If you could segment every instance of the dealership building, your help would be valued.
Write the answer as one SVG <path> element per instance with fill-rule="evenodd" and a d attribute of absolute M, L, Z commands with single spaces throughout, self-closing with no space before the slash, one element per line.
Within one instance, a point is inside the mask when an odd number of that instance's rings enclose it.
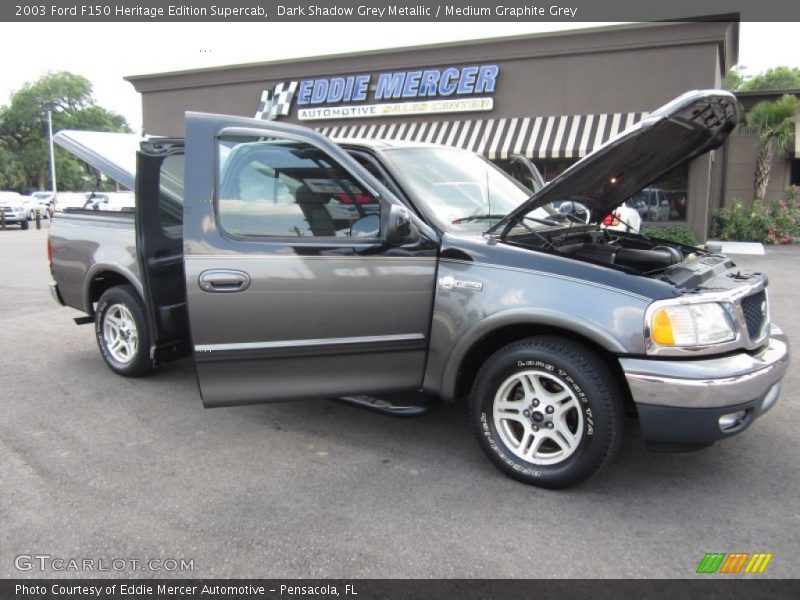
<path fill-rule="evenodd" d="M 431 142 L 470 149 L 507 169 L 511 155 L 526 155 L 548 180 L 666 102 L 690 89 L 720 88 L 728 69 L 737 63 L 739 26 L 737 22 L 702 21 L 678 23 L 649 23 L 335 55 L 127 77 L 142 97 L 145 134 L 182 136 L 184 111 L 197 111 L 275 119 L 306 125 L 334 138 L 385 138 Z M 749 199 L 755 155 L 752 138 L 736 132 L 722 148 L 680 166 L 649 186 L 654 198 L 657 190 L 661 209 L 644 215 L 649 220 L 688 225 L 700 240 L 706 239 L 712 210 L 731 203 L 734 196 Z M 793 152 L 775 171 L 767 197 L 777 196 L 797 177 Z"/>

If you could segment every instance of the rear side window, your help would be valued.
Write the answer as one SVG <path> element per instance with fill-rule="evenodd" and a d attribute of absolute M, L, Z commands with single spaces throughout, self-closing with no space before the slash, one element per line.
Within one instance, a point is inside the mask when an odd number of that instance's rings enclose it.
<path fill-rule="evenodd" d="M 217 181 L 217 208 L 220 225 L 226 232 L 239 237 L 378 237 L 380 222 L 380 207 L 378 199 L 365 189 L 340 165 L 323 151 L 313 145 L 295 140 L 270 137 L 223 136 L 218 141 L 219 170 Z"/>
<path fill-rule="evenodd" d="M 184 154 L 170 154 L 163 159 L 160 170 L 159 189 L 159 216 L 162 229 L 167 236 L 179 239 L 182 235 L 184 188 Z"/>

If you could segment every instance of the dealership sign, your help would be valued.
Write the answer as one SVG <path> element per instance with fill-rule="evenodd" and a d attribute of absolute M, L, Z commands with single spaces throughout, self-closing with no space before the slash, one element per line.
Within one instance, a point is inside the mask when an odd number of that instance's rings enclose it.
<path fill-rule="evenodd" d="M 422 114 L 487 111 L 494 108 L 493 95 L 499 70 L 496 65 L 475 65 L 471 66 L 380 73 L 376 75 L 366 74 L 283 82 L 278 84 L 271 90 L 263 90 L 256 118 L 275 119 L 290 115 L 294 105 L 299 120 L 318 120 L 402 116 Z"/>

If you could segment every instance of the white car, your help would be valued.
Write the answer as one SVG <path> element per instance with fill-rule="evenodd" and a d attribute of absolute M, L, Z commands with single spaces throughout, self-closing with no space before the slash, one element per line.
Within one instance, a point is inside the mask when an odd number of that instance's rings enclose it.
<path fill-rule="evenodd" d="M 55 196 L 53 203 L 53 211 L 56 213 L 62 212 L 66 209 L 76 208 L 81 209 L 85 207 L 89 194 L 88 192 L 58 192 Z"/>
<path fill-rule="evenodd" d="M 42 191 L 40 190 L 31 192 L 30 195 L 35 198 L 47 207 L 48 216 L 52 216 L 53 210 L 53 202 L 55 194 L 51 191 Z"/>
<path fill-rule="evenodd" d="M 88 197 L 83 208 L 94 210 L 118 212 L 132 210 L 135 206 L 135 196 L 133 192 L 95 192 L 88 195 Z"/>
<path fill-rule="evenodd" d="M 22 230 L 27 230 L 29 227 L 29 223 L 26 209 L 24 205 L 24 200 L 22 196 L 16 192 L 10 191 L 0 191 L 0 211 L 2 213 L 5 224 L 19 224 Z"/>
<path fill-rule="evenodd" d="M 49 201 L 39 199 L 35 196 L 31 195 L 32 196 L 21 196 L 26 212 L 28 220 L 31 221 L 35 219 L 38 211 L 39 217 L 43 219 L 49 218 L 49 212 L 50 206 Z"/>

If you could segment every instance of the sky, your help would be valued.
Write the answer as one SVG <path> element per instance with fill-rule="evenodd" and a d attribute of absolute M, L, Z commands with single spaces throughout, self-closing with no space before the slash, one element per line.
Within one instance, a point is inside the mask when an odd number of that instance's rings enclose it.
<path fill-rule="evenodd" d="M 338 23 L 333 27 L 327 23 L 88 23 L 0 23 L 0 57 L 18 57 L 14 60 L 5 59 L 0 70 L 0 105 L 6 104 L 11 93 L 50 71 L 66 70 L 83 75 L 93 83 L 95 100 L 102 106 L 123 115 L 135 131 L 141 130 L 141 103 L 139 95 L 123 76 L 368 50 L 609 25 L 605 23 L 440 23 Z M 751 75 L 781 64 L 800 68 L 800 54 L 796 47 L 800 32 L 800 22 L 783 23 L 741 23 L 739 61 Z"/>

